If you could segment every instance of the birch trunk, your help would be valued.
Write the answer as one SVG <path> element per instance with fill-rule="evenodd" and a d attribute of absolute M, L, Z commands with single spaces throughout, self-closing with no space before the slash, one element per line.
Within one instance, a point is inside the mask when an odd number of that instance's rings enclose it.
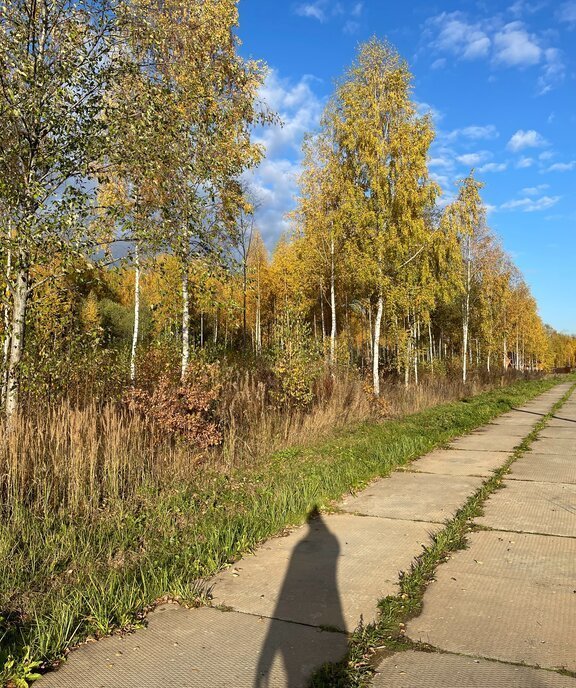
<path fill-rule="evenodd" d="M 20 368 L 24 347 L 26 313 L 29 294 L 29 276 L 28 269 L 22 267 L 18 269 L 15 287 L 13 293 L 12 314 L 10 328 L 10 346 L 7 369 L 5 413 L 9 423 L 18 414 L 20 391 Z"/>
<path fill-rule="evenodd" d="M 381 324 L 383 313 L 383 296 L 381 292 L 378 297 L 376 314 L 374 328 L 374 334 L 372 351 L 373 363 L 373 391 L 375 396 L 380 396 L 379 353 L 379 349 L 381 329 Z"/>
<path fill-rule="evenodd" d="M 262 350 L 262 345 L 261 322 L 261 309 L 260 298 L 258 295 L 256 307 L 255 326 L 255 348 L 257 354 L 261 354 Z"/>
<path fill-rule="evenodd" d="M 189 279 L 187 267 L 188 266 L 184 265 L 182 275 L 182 347 L 181 370 L 181 379 L 184 380 L 188 369 L 190 354 L 190 321 L 189 298 Z"/>
<path fill-rule="evenodd" d="M 370 302 L 368 305 L 368 331 L 369 335 L 368 338 L 369 360 L 371 360 L 373 355 L 373 346 L 372 313 L 372 306 Z"/>
<path fill-rule="evenodd" d="M 330 343 L 330 363 L 333 367 L 335 363 L 336 357 L 336 333 L 337 329 L 336 314 L 335 280 L 335 276 L 334 253 L 335 249 L 333 239 L 330 246 L 331 260 L 330 289 L 331 326 Z"/>
<path fill-rule="evenodd" d="M 467 362 L 468 346 L 469 324 L 470 299 L 471 277 L 471 241 L 469 236 L 467 240 L 466 259 L 466 288 L 463 312 L 463 353 L 462 360 L 463 366 L 462 377 L 464 384 L 467 380 Z"/>
<path fill-rule="evenodd" d="M 130 362 L 130 379 L 131 383 L 134 383 L 136 378 L 136 359 L 137 347 L 139 336 L 140 306 L 140 258 L 138 245 L 136 242 L 135 249 L 135 275 L 134 298 L 134 318 L 132 344 Z"/>
<path fill-rule="evenodd" d="M 428 323 L 429 348 L 429 355 L 431 374 L 434 375 L 434 343 L 432 333 L 431 324 L 431 320 L 429 320 Z"/>
<path fill-rule="evenodd" d="M 322 338 L 323 346 L 325 341 L 326 335 L 325 322 L 324 305 L 323 290 L 322 283 L 320 283 L 320 300 L 321 318 Z"/>
<path fill-rule="evenodd" d="M 258 263 L 257 276 L 257 293 L 256 304 L 255 327 L 255 346 L 257 354 L 261 354 L 262 350 L 261 318 L 261 302 L 260 279 L 260 269 Z"/>
<path fill-rule="evenodd" d="M 417 337 L 414 346 L 413 356 L 414 376 L 414 382 L 417 387 L 419 383 L 419 368 L 418 370 L 419 362 L 419 342 L 420 338 L 419 325 L 418 323 L 417 332 Z"/>
<path fill-rule="evenodd" d="M 404 385 L 406 388 L 409 386 L 410 378 L 411 352 L 411 333 L 408 331 L 406 339 L 406 346 L 404 356 Z"/>
<path fill-rule="evenodd" d="M 247 260 L 244 256 L 243 265 L 243 333 L 242 338 L 243 348 L 246 352 L 247 344 Z"/>
<path fill-rule="evenodd" d="M 7 299 L 4 305 L 4 336 L 2 358 L 2 376 L 0 401 L 2 406 L 5 407 L 7 391 L 8 367 L 11 338 L 10 307 Z M 8 281 L 11 276 L 11 257 L 11 251 L 8 250 L 6 262 L 6 277 Z M 8 286 L 6 296 L 9 296 Z"/>

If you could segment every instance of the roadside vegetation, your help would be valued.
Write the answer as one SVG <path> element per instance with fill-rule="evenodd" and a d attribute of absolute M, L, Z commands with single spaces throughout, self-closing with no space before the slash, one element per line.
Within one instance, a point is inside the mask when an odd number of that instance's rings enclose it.
<path fill-rule="evenodd" d="M 76 467 L 66 479 L 68 493 L 63 489 L 59 472 L 37 474 L 43 489 L 29 491 L 4 508 L 0 530 L 0 639 L 4 681 L 24 674 L 35 661 L 44 668 L 65 655 L 67 649 L 89 637 L 97 637 L 141 623 L 143 612 L 160 599 L 176 599 L 189 605 L 203 601 L 205 593 L 204 579 L 255 546 L 258 542 L 304 520 L 312 505 L 329 508 L 332 501 L 457 436 L 466 432 L 551 387 L 557 379 L 525 381 L 391 421 L 365 423 L 343 430 L 327 441 L 283 449 L 266 458 L 235 467 L 207 463 L 173 467 L 171 462 L 142 465 L 131 473 L 129 461 L 100 475 L 96 496 L 90 499 L 92 480 L 90 453 L 85 450 L 66 456 Z M 85 436 L 82 425 L 76 430 Z M 138 452 L 129 456 L 138 461 Z"/>
<path fill-rule="evenodd" d="M 550 386 L 553 370 L 569 371 L 576 363 L 576 339 L 545 326 L 525 280 L 489 226 L 481 186 L 472 171 L 456 185 L 452 202 L 444 203 L 427 163 L 435 129 L 431 116 L 418 113 L 409 66 L 391 44 L 376 37 L 363 44 L 329 100 L 317 128 L 304 139 L 299 195 L 280 238 L 266 222 L 266 189 L 252 188 L 250 173 L 265 159 L 265 129 L 282 124 L 265 102 L 267 65 L 241 56 L 237 0 L 49 0 L 11 0 L 0 7 L 0 676 L 19 686 L 81 639 L 136 624 L 146 607 L 165 595 L 193 603 L 202 596 L 202 579 L 267 536 L 301 519 L 312 504 L 323 504 Z"/>

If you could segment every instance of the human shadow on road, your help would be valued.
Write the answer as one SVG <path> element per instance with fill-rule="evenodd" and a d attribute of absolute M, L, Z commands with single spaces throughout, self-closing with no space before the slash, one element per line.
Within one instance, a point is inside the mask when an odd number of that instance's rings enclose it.
<path fill-rule="evenodd" d="M 316 507 L 310 511 L 307 519 L 308 532 L 293 550 L 287 570 L 270 623 L 268 633 L 261 650 L 254 684 L 255 688 L 267 688 L 270 684 L 270 675 L 275 660 L 282 659 L 285 672 L 284 688 L 303 688 L 314 667 L 305 665 L 302 641 L 298 642 L 299 632 L 294 624 L 280 623 L 274 620 L 294 621 L 333 632 L 346 630 L 337 582 L 337 568 L 340 546 L 337 539 L 327 527 Z M 336 633 L 344 655 L 347 648 L 347 636 L 342 633 Z M 322 664 L 323 658 L 319 657 L 318 664 Z"/>

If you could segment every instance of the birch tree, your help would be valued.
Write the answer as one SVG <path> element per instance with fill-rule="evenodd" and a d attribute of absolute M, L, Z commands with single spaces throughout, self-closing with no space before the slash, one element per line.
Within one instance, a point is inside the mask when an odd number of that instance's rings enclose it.
<path fill-rule="evenodd" d="M 98 157 L 104 129 L 101 116 L 103 93 L 111 78 L 113 63 L 110 57 L 116 19 L 113 6 L 106 0 L 95 4 L 87 0 L 46 0 L 41 3 L 12 0 L 0 4 L 0 119 L 4 133 L 0 141 L 0 198 L 13 222 L 11 236 L 2 235 L 1 242 L 11 256 L 9 283 L 11 298 L 5 411 L 9 419 L 18 411 L 20 388 L 20 367 L 22 359 L 29 297 L 36 284 L 32 267 L 60 255 L 65 266 L 67 258 L 95 250 L 86 219 L 90 214 L 90 195 L 86 182 Z"/>
<path fill-rule="evenodd" d="M 429 231 L 424 216 L 424 210 L 432 204 L 437 193 L 437 186 L 428 180 L 427 155 L 434 134 L 429 116 L 419 117 L 411 97 L 411 76 L 407 65 L 389 44 L 373 39 L 360 47 L 359 55 L 337 90 L 335 122 L 339 143 L 345 151 L 348 173 L 352 175 L 355 187 L 359 189 L 357 217 L 359 230 L 357 236 L 363 258 L 365 276 L 376 303 L 373 335 L 372 358 L 373 391 L 377 397 L 380 392 L 380 341 L 385 300 L 393 302 L 394 294 L 404 269 L 421 255 L 429 241 Z"/>
<path fill-rule="evenodd" d="M 264 295 L 264 286 L 266 279 L 266 273 L 268 266 L 268 252 L 260 234 L 256 227 L 251 237 L 250 246 L 247 256 L 247 266 L 248 276 L 253 285 L 254 301 L 253 307 L 254 337 L 254 350 L 257 355 L 262 354 L 262 319 Z"/>
<path fill-rule="evenodd" d="M 336 364 L 336 339 L 338 330 L 337 315 L 337 282 L 342 280 L 342 272 L 346 259 L 346 244 L 351 225 L 350 210 L 350 202 L 353 192 L 350 188 L 350 177 L 345 174 L 343 157 L 335 134 L 333 118 L 333 108 L 330 104 L 326 109 L 321 123 L 322 129 L 320 133 L 305 140 L 303 170 L 300 180 L 300 190 L 299 207 L 296 215 L 300 222 L 307 251 L 312 255 L 312 261 L 319 273 L 325 277 L 329 285 L 329 305 L 331 318 L 329 360 L 331 367 Z"/>
<path fill-rule="evenodd" d="M 245 203 L 239 181 L 241 174 L 258 163 L 263 153 L 262 148 L 251 140 L 251 127 L 268 122 L 268 113 L 260 106 L 257 95 L 266 73 L 263 63 L 243 59 L 238 52 L 239 42 L 234 32 L 238 21 L 237 0 L 168 0 L 160 5 L 150 0 L 134 0 L 131 6 L 139 29 L 138 40 L 147 56 L 148 68 L 171 94 L 177 125 L 170 149 L 172 157 L 170 173 L 165 184 L 167 202 L 164 209 L 166 220 L 171 229 L 170 246 L 182 263 L 182 377 L 186 374 L 190 347 L 188 262 L 200 256 L 218 255 L 226 241 L 238 213 Z"/>
<path fill-rule="evenodd" d="M 104 161 L 105 171 L 100 177 L 99 202 L 106 212 L 106 220 L 111 223 L 111 238 L 121 238 L 133 246 L 131 256 L 134 267 L 133 326 L 130 356 L 130 382 L 136 381 L 136 360 L 140 331 L 142 262 L 146 255 L 161 247 L 166 240 L 158 215 L 163 203 L 163 180 L 168 173 L 169 147 L 175 129 L 170 94 L 141 70 L 138 45 L 134 50 L 128 35 L 127 46 L 128 67 L 107 94 L 103 117 L 107 130 L 107 143 Z"/>
<path fill-rule="evenodd" d="M 480 195 L 480 191 L 483 185 L 474 178 L 473 170 L 465 179 L 461 180 L 457 199 L 446 208 L 446 221 L 452 226 L 459 237 L 462 253 L 463 268 L 462 279 L 462 380 L 466 383 L 468 375 L 468 355 L 473 287 L 478 267 L 476 259 L 475 250 L 482 234 L 485 230 L 485 208 Z"/>

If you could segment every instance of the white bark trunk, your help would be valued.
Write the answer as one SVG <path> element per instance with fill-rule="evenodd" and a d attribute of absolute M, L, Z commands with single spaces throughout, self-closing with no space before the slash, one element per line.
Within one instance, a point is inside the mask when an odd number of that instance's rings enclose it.
<path fill-rule="evenodd" d="M 140 313 L 140 257 L 138 244 L 135 245 L 135 275 L 134 298 L 134 318 L 132 344 L 130 362 L 130 379 L 131 383 L 134 383 L 136 378 L 136 357 L 139 335 Z"/>
<path fill-rule="evenodd" d="M 262 350 L 261 320 L 261 302 L 260 279 L 260 271 L 258 263 L 257 276 L 257 289 L 256 304 L 255 327 L 255 346 L 257 354 L 261 354 Z"/>
<path fill-rule="evenodd" d="M 434 343 L 432 333 L 431 324 L 431 320 L 429 320 L 428 323 L 429 348 L 429 356 L 430 368 L 433 376 L 434 370 Z"/>
<path fill-rule="evenodd" d="M 260 297 L 258 294 L 256 306 L 255 329 L 255 346 L 257 354 L 261 354 L 262 350 L 261 320 L 261 310 Z"/>
<path fill-rule="evenodd" d="M 19 407 L 20 389 L 20 366 L 24 349 L 25 326 L 26 314 L 29 292 L 29 276 L 27 268 L 20 268 L 17 273 L 16 283 L 13 295 L 12 313 L 10 330 L 11 334 L 7 376 L 5 411 L 9 422 L 17 415 Z"/>
<path fill-rule="evenodd" d="M 335 249 L 333 239 L 330 246 L 331 258 L 330 292 L 331 323 L 330 346 L 330 363 L 333 367 L 336 361 L 336 334 L 337 330 L 336 311 L 335 280 L 335 276 L 334 253 Z"/>
<path fill-rule="evenodd" d="M 418 368 L 419 362 L 418 357 L 419 359 L 419 331 L 418 333 L 417 338 L 414 344 L 413 358 L 414 374 L 414 382 L 417 387 L 419 383 L 419 372 Z M 419 326 L 418 329 L 419 330 Z"/>
<path fill-rule="evenodd" d="M 181 379 L 184 380 L 188 369 L 190 354 L 190 320 L 189 297 L 189 280 L 187 266 L 184 264 L 182 274 L 182 345 L 181 368 Z"/>
<path fill-rule="evenodd" d="M 379 353 L 379 349 L 381 329 L 381 324 L 383 313 L 383 296 L 381 293 L 378 297 L 376 314 L 374 328 L 373 345 L 372 349 L 373 365 L 373 391 L 375 396 L 380 396 Z"/>
<path fill-rule="evenodd" d="M 372 306 L 370 302 L 368 305 L 368 328 L 369 356 L 369 360 L 372 360 L 373 352 L 373 340 L 372 317 Z"/>
<path fill-rule="evenodd" d="M 324 306 L 323 287 L 320 283 L 320 299 L 321 319 L 322 337 L 323 347 L 325 340 L 326 336 L 325 321 Z"/>
<path fill-rule="evenodd" d="M 467 380 L 467 363 L 468 345 L 469 323 L 470 300 L 471 278 L 471 241 L 469 236 L 467 240 L 466 267 L 466 288 L 463 312 L 463 351 L 462 360 L 463 366 L 462 377 L 464 384 Z"/>
<path fill-rule="evenodd" d="M 406 340 L 406 345 L 404 357 L 404 385 L 406 388 L 409 386 L 410 378 L 411 352 L 411 334 L 408 330 Z"/>
<path fill-rule="evenodd" d="M 463 323 L 463 351 L 462 362 L 463 366 L 462 377 L 464 384 L 467 380 L 467 364 L 468 342 L 468 320 L 466 314 Z"/>
<path fill-rule="evenodd" d="M 9 289 L 7 286 L 6 295 L 7 299 L 4 305 L 4 334 L 2 358 L 2 375 L 0 395 L 0 404 L 5 407 L 7 391 L 8 369 L 9 354 L 10 350 L 11 338 L 10 308 L 8 300 L 9 294 Z M 11 262 L 12 254 L 8 249 L 6 263 L 6 278 L 9 280 L 11 276 Z"/>

